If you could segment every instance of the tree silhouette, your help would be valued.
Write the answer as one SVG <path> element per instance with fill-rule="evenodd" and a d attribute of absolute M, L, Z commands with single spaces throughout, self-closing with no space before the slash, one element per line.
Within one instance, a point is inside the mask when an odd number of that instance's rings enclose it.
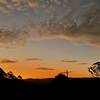
<path fill-rule="evenodd" d="M 91 67 L 90 65 L 90 69 L 89 67 L 88 70 L 92 75 L 94 77 L 100 77 L 100 62 L 98 62 L 94 63 Z"/>
<path fill-rule="evenodd" d="M 2 79 L 6 78 L 6 73 L 4 72 L 2 68 L 0 68 L 0 79 Z"/>
<path fill-rule="evenodd" d="M 61 73 L 59 74 L 55 77 L 53 82 L 55 83 L 53 84 L 59 85 L 60 83 L 60 85 L 65 83 L 66 77 L 64 74 Z"/>
<path fill-rule="evenodd" d="M 71 71 L 66 70 L 66 71 L 58 74 L 54 79 L 54 83 L 59 84 L 65 84 L 67 79 L 69 78 L 69 74 Z"/>
<path fill-rule="evenodd" d="M 14 72 L 9 71 L 7 74 L 1 67 L 0 70 L 0 79 L 17 79 L 22 80 L 22 78 L 19 74 L 17 78 L 13 73 Z"/>
<path fill-rule="evenodd" d="M 22 80 L 22 78 L 19 74 L 18 76 L 18 79 L 21 80 Z"/>
<path fill-rule="evenodd" d="M 11 72 L 11 71 L 7 73 L 7 78 L 10 79 L 17 79 L 15 75 Z"/>

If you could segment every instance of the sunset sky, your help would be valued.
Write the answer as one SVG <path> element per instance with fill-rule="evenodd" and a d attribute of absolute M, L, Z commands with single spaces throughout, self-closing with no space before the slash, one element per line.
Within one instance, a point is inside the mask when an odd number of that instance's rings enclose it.
<path fill-rule="evenodd" d="M 0 65 L 6 72 L 11 71 L 16 75 L 20 75 L 24 78 L 44 78 L 53 77 L 59 73 L 65 71 L 67 68 L 70 72 L 71 70 L 70 77 L 89 77 L 90 75 L 88 71 L 88 67 L 92 65 L 95 61 L 100 61 L 100 0 L 0 0 Z"/>

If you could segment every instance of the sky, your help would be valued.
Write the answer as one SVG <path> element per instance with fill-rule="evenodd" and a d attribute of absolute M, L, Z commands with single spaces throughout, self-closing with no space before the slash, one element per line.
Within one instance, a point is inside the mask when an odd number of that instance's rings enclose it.
<path fill-rule="evenodd" d="M 16 75 L 20 75 L 24 78 L 44 78 L 53 77 L 59 73 L 62 72 L 66 71 L 67 69 L 71 72 L 69 76 L 72 77 L 89 77 L 91 76 L 88 71 L 88 67 L 90 67 L 94 62 L 99 61 L 100 61 L 100 0 L 0 0 L 0 65 L 6 72 L 11 71 Z"/>

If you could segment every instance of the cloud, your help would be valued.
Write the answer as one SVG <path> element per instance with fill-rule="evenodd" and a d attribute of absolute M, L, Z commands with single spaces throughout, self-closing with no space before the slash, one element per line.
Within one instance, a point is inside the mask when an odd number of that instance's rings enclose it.
<path fill-rule="evenodd" d="M 12 11 L 19 10 L 20 10 L 20 11 L 24 9 L 25 10 L 27 10 L 29 8 L 35 8 L 36 7 L 38 3 L 37 0 L 0 0 L 0 11 L 4 13 L 8 13 Z M 39 1 L 40 0 L 38 0 L 38 1 Z"/>
<path fill-rule="evenodd" d="M 79 63 L 79 65 L 87 65 L 89 63 Z"/>
<path fill-rule="evenodd" d="M 3 13 L 8 13 L 13 10 L 18 6 L 20 5 L 20 0 L 8 0 L 10 1 L 6 0 L 0 0 L 0 11 Z"/>
<path fill-rule="evenodd" d="M 38 4 L 37 0 L 27 0 L 29 7 L 34 8 L 38 6 Z"/>
<path fill-rule="evenodd" d="M 28 32 L 27 32 L 23 29 L 24 30 L 14 29 L 10 29 L 5 27 L 1 27 L 0 30 L 0 44 L 11 45 L 11 44 L 16 45 L 14 44 L 18 45 L 22 45 L 29 39 L 26 37 L 30 36 Z"/>
<path fill-rule="evenodd" d="M 17 61 L 16 60 L 4 59 L 0 61 L 2 63 L 17 63 Z"/>
<path fill-rule="evenodd" d="M 75 63 L 79 61 L 75 60 L 61 60 L 61 62 L 71 63 Z"/>
<path fill-rule="evenodd" d="M 56 70 L 52 68 L 41 67 L 35 69 L 38 70 Z"/>
<path fill-rule="evenodd" d="M 31 7 L 32 8 L 36 9 L 37 12 L 34 19 L 34 16 L 33 16 L 32 21 L 28 23 L 24 23 L 29 27 L 24 27 L 21 29 L 17 28 L 16 30 L 12 29 L 6 29 L 5 27 L 1 28 L 0 29 L 0 43 L 7 44 L 21 44 L 19 43 L 25 44 L 30 38 L 34 40 L 37 39 L 45 39 L 60 38 L 68 40 L 77 41 L 82 41 L 89 44 L 95 45 L 100 47 L 100 6 L 100 0 L 71 0 L 73 2 L 70 2 L 70 0 L 1 0 L 0 1 L 0 11 L 4 12 L 15 11 L 18 9 L 23 10 L 23 9 L 27 11 L 25 12 L 29 12 Z M 31 12 L 33 13 L 29 14 L 31 16 L 35 12 Z M 38 20 L 37 21 L 37 22 L 34 21 Z"/>
<path fill-rule="evenodd" d="M 39 58 L 28 58 L 25 60 L 30 61 L 41 61 L 43 59 Z"/>
<path fill-rule="evenodd" d="M 72 9 L 68 12 L 70 13 L 66 12 L 67 14 L 60 18 L 59 19 L 57 15 L 51 19 L 47 21 L 41 23 L 35 27 L 37 29 L 37 33 L 39 34 L 33 34 L 33 38 L 35 39 L 36 38 L 44 39 L 53 38 L 63 38 L 69 40 L 74 40 L 81 41 L 94 45 L 100 46 L 100 8 L 97 7 L 97 4 L 98 2 L 100 6 L 100 4 L 99 0 L 93 1 L 95 0 L 87 0 L 87 2 L 83 0 L 80 0 L 83 2 L 82 5 L 78 6 L 79 7 L 78 10 L 76 6 L 76 10 L 72 11 L 73 9 L 74 8 L 69 8 Z M 67 11 L 67 8 L 66 9 Z"/>

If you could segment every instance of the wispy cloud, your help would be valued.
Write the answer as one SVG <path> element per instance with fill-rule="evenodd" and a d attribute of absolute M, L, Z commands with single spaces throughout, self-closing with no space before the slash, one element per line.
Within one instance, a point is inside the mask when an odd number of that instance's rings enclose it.
<path fill-rule="evenodd" d="M 4 59 L 0 61 L 2 63 L 17 63 L 17 60 L 5 59 Z"/>
<path fill-rule="evenodd" d="M 41 61 L 43 59 L 39 58 L 26 58 L 27 61 Z"/>
<path fill-rule="evenodd" d="M 87 65 L 89 63 L 77 63 L 80 65 Z"/>
<path fill-rule="evenodd" d="M 61 60 L 61 62 L 71 63 L 75 63 L 79 61 L 75 60 Z"/>
<path fill-rule="evenodd" d="M 44 67 L 39 67 L 35 69 L 38 70 L 54 70 L 56 69 Z"/>

